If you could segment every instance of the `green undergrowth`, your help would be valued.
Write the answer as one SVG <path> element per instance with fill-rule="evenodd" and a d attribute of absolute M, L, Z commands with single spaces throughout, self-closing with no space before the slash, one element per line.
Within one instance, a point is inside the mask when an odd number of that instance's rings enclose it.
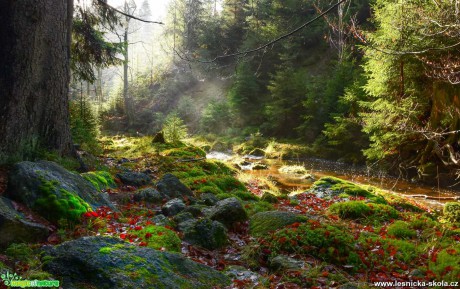
<path fill-rule="evenodd" d="M 349 201 L 345 202 L 335 203 L 330 206 L 328 210 L 330 214 L 336 215 L 343 219 L 348 219 L 355 220 L 359 221 L 363 223 L 371 223 L 376 224 L 398 218 L 400 214 L 394 208 L 388 205 L 383 204 L 367 203 L 364 201 Z"/>
<path fill-rule="evenodd" d="M 34 209 L 38 211 L 43 216 L 50 221 L 56 223 L 60 220 L 64 219 L 75 223 L 79 222 L 82 214 L 92 210 L 89 204 L 77 195 L 67 191 L 64 189 L 57 189 L 58 181 L 47 181 L 42 178 L 41 183 L 38 189 L 40 196 L 34 204 Z"/>
<path fill-rule="evenodd" d="M 134 237 L 143 240 L 145 246 L 147 246 L 157 250 L 162 248 L 168 251 L 180 252 L 181 241 L 177 234 L 173 231 L 165 227 L 152 225 L 149 225 L 141 228 L 138 227 L 133 230 L 130 230 L 129 233 L 130 237 Z"/>
<path fill-rule="evenodd" d="M 103 171 L 97 171 L 93 172 L 89 172 L 82 174 L 82 177 L 89 181 L 95 188 L 99 191 L 105 190 L 110 188 L 114 188 L 117 186 L 112 176 L 109 172 Z"/>

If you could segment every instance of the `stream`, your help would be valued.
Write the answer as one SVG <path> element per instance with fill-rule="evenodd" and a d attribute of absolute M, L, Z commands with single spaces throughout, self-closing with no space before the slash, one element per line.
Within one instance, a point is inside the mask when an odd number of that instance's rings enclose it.
<path fill-rule="evenodd" d="M 418 183 L 415 183 L 389 176 L 381 172 L 371 172 L 364 166 L 353 166 L 348 164 L 320 159 L 296 160 L 290 160 L 268 159 L 252 156 L 238 156 L 233 154 L 213 151 L 208 153 L 207 158 L 230 162 L 238 158 L 242 158 L 250 164 L 246 166 L 241 166 L 243 170 L 257 177 L 268 177 L 276 181 L 277 186 L 285 192 L 298 191 L 305 191 L 309 189 L 313 182 L 309 179 L 296 174 L 281 173 L 279 170 L 282 166 L 291 165 L 303 166 L 306 169 L 308 174 L 312 175 L 316 180 L 324 176 L 333 176 L 361 184 L 366 185 L 370 185 L 405 196 L 412 195 L 424 195 L 432 197 L 459 197 L 460 193 L 444 188 L 439 188 Z M 414 200 L 429 207 L 437 209 L 441 208 L 444 203 L 452 200 L 440 201 L 421 198 L 414 198 Z M 251 170 L 251 164 L 255 162 L 260 162 L 267 165 L 267 169 Z"/>

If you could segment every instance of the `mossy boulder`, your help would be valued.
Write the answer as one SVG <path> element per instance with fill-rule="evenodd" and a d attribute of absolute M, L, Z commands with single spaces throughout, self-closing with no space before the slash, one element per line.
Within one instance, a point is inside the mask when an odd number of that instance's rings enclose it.
<path fill-rule="evenodd" d="M 133 200 L 136 202 L 140 202 L 156 204 L 160 204 L 164 201 L 169 199 L 166 195 L 162 194 L 153 188 L 146 188 L 141 190 L 137 191 L 133 194 Z"/>
<path fill-rule="evenodd" d="M 363 222 L 380 222 L 389 221 L 393 219 L 397 219 L 399 217 L 399 213 L 392 207 L 388 205 L 382 204 L 367 203 L 363 201 L 348 201 L 346 202 L 336 203 L 332 204 L 329 208 L 329 213 L 336 215 L 343 219 L 347 219 L 360 220 Z"/>
<path fill-rule="evenodd" d="M 261 200 L 269 203 L 278 203 L 278 199 L 275 195 L 270 192 L 264 192 L 261 198 Z"/>
<path fill-rule="evenodd" d="M 271 231 L 274 231 L 278 229 L 283 228 L 294 223 L 299 222 L 305 222 L 309 219 L 307 217 L 298 215 L 290 212 L 278 211 L 269 211 L 265 212 L 260 212 L 253 215 L 250 220 L 250 231 L 251 235 L 256 236 L 261 236 Z"/>
<path fill-rule="evenodd" d="M 41 224 L 35 223 L 26 219 L 24 215 L 15 210 L 12 203 L 9 199 L 0 196 L 0 247 L 3 248 L 12 243 L 33 242 L 40 242 L 46 240 L 50 232 L 49 228 Z"/>
<path fill-rule="evenodd" d="M 364 197 L 376 203 L 387 204 L 386 200 L 381 196 L 377 195 L 370 190 L 364 187 L 354 183 L 340 179 L 335 177 L 328 176 L 320 179 L 314 183 L 308 193 L 316 194 L 315 195 L 320 198 L 328 198 L 338 196 L 340 195 L 343 196 L 345 195 L 359 197 Z"/>
<path fill-rule="evenodd" d="M 44 251 L 50 261 L 46 263 L 45 270 L 51 273 L 62 281 L 66 288 L 70 289 L 81 288 L 84 283 L 89 287 L 103 289 L 153 288 L 164 289 L 201 288 L 225 287 L 230 284 L 231 280 L 223 274 L 207 266 L 192 261 L 177 253 L 163 252 L 146 247 L 138 247 L 118 239 L 107 237 L 86 237 L 63 243 L 57 246 L 44 246 Z"/>
<path fill-rule="evenodd" d="M 286 270 L 299 270 L 306 266 L 306 263 L 303 261 L 295 259 L 285 255 L 278 255 L 270 260 L 270 269 L 275 270 L 273 271 Z"/>
<path fill-rule="evenodd" d="M 184 202 L 180 199 L 176 198 L 177 199 L 173 199 L 164 204 L 162 208 L 162 213 L 167 216 L 172 216 L 176 215 L 185 209 L 186 206 Z"/>
<path fill-rule="evenodd" d="M 227 227 L 232 227 L 235 223 L 245 221 L 249 218 L 241 202 L 237 198 L 233 197 L 232 198 L 228 198 L 220 201 L 216 203 L 216 205 L 209 210 L 208 215 L 210 219 L 218 221 L 222 223 Z"/>
<path fill-rule="evenodd" d="M 150 225 L 144 227 L 129 231 L 130 237 L 140 240 L 146 246 L 150 247 L 154 249 L 163 249 L 163 250 L 179 252 L 180 251 L 181 241 L 176 232 L 162 226 Z"/>
<path fill-rule="evenodd" d="M 184 240 L 192 244 L 208 249 L 212 250 L 217 249 L 222 247 L 228 243 L 228 239 L 225 227 L 219 222 L 205 218 L 203 219 L 197 220 L 189 224 L 189 226 L 186 226 L 184 230 Z"/>
<path fill-rule="evenodd" d="M 406 222 L 399 220 L 388 226 L 387 231 L 388 235 L 395 237 L 399 239 L 411 239 L 417 236 L 417 232 L 414 229 L 410 228 L 410 224 Z"/>
<path fill-rule="evenodd" d="M 158 182 L 156 186 L 157 190 L 162 194 L 170 198 L 183 198 L 181 199 L 193 197 L 193 192 L 186 186 L 174 175 L 168 173 L 163 176 Z"/>
<path fill-rule="evenodd" d="M 126 172 L 122 172 L 117 174 L 116 176 L 123 184 L 128 185 L 140 187 L 140 186 L 144 186 L 150 184 L 152 180 L 150 176 L 144 173 L 139 172 L 127 171 Z"/>
<path fill-rule="evenodd" d="M 101 191 L 106 190 L 112 188 L 116 188 L 117 186 L 112 176 L 109 172 L 103 171 L 95 171 L 93 172 L 89 172 L 81 174 L 83 178 L 84 178 L 90 182 L 98 191 Z"/>
<path fill-rule="evenodd" d="M 81 214 L 94 209 L 100 206 L 106 206 L 115 209 L 109 200 L 106 193 L 99 192 L 97 188 L 90 182 L 78 174 L 70 172 L 53 162 L 46 161 L 30 162 L 26 161 L 15 164 L 9 176 L 9 185 L 8 189 L 9 195 L 12 199 L 22 203 L 33 210 L 37 212 L 50 221 L 55 222 L 61 219 L 66 219 L 72 221 L 76 221 L 80 219 Z"/>
<path fill-rule="evenodd" d="M 443 211 L 444 215 L 444 218 L 448 221 L 452 223 L 460 223 L 460 202 L 449 202 L 445 204 Z"/>

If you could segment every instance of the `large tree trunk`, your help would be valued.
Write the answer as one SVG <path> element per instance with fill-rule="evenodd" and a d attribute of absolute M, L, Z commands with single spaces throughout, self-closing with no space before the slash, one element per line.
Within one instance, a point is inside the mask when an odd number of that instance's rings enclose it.
<path fill-rule="evenodd" d="M 38 148 L 57 151 L 61 155 L 73 153 L 69 125 L 68 97 L 70 42 L 70 38 L 73 4 L 73 0 L 0 0 L 0 38 L 3 42 L 0 46 L 0 162 L 15 159 L 25 159 L 33 157 Z"/>

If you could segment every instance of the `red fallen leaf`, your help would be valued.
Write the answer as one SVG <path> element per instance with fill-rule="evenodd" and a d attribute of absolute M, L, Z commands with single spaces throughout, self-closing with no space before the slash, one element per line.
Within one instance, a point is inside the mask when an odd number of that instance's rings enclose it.
<path fill-rule="evenodd" d="M 58 244 L 61 240 L 59 236 L 55 233 L 51 234 L 48 238 L 47 241 L 52 244 Z"/>
<path fill-rule="evenodd" d="M 89 212 L 85 212 L 84 214 L 83 212 L 83 216 L 89 218 L 93 215 Z"/>
<path fill-rule="evenodd" d="M 435 234 L 439 237 L 443 236 L 442 235 L 442 232 L 440 231 L 436 231 Z"/>
<path fill-rule="evenodd" d="M 454 249 L 447 249 L 446 252 L 451 255 L 454 255 L 458 252 Z"/>
<path fill-rule="evenodd" d="M 126 234 L 122 233 L 124 234 L 120 234 L 120 238 L 124 240 L 126 239 Z"/>
<path fill-rule="evenodd" d="M 170 230 L 173 230 L 173 228 L 167 225 L 165 226 L 164 227 Z"/>
<path fill-rule="evenodd" d="M 330 236 L 330 232 L 329 231 L 325 231 L 324 233 L 325 237 L 329 237 Z"/>
<path fill-rule="evenodd" d="M 150 233 L 146 233 L 145 236 L 146 239 L 148 239 L 152 237 L 152 234 Z"/>
<path fill-rule="evenodd" d="M 132 243 L 135 241 L 133 239 L 129 239 L 129 242 Z"/>
<path fill-rule="evenodd" d="M 165 233 L 162 232 L 158 232 L 157 235 L 159 236 L 161 236 Z"/>
<path fill-rule="evenodd" d="M 328 277 L 329 273 L 330 272 L 325 271 L 323 272 L 322 273 L 323 278 L 324 277 Z"/>
<path fill-rule="evenodd" d="M 89 213 L 93 216 L 91 217 L 97 217 L 100 215 L 96 212 L 93 211 Z"/>
<path fill-rule="evenodd" d="M 136 226 L 134 229 L 137 231 L 139 231 L 143 229 L 141 226 Z"/>
<path fill-rule="evenodd" d="M 287 241 L 286 237 L 282 237 L 277 241 L 282 244 L 286 242 Z"/>
<path fill-rule="evenodd" d="M 430 261 L 431 260 L 432 262 L 436 262 L 437 258 L 438 251 L 434 251 L 431 255 Z"/>
<path fill-rule="evenodd" d="M 141 242 L 140 241 L 139 246 L 147 246 L 147 243 L 145 242 Z"/>

